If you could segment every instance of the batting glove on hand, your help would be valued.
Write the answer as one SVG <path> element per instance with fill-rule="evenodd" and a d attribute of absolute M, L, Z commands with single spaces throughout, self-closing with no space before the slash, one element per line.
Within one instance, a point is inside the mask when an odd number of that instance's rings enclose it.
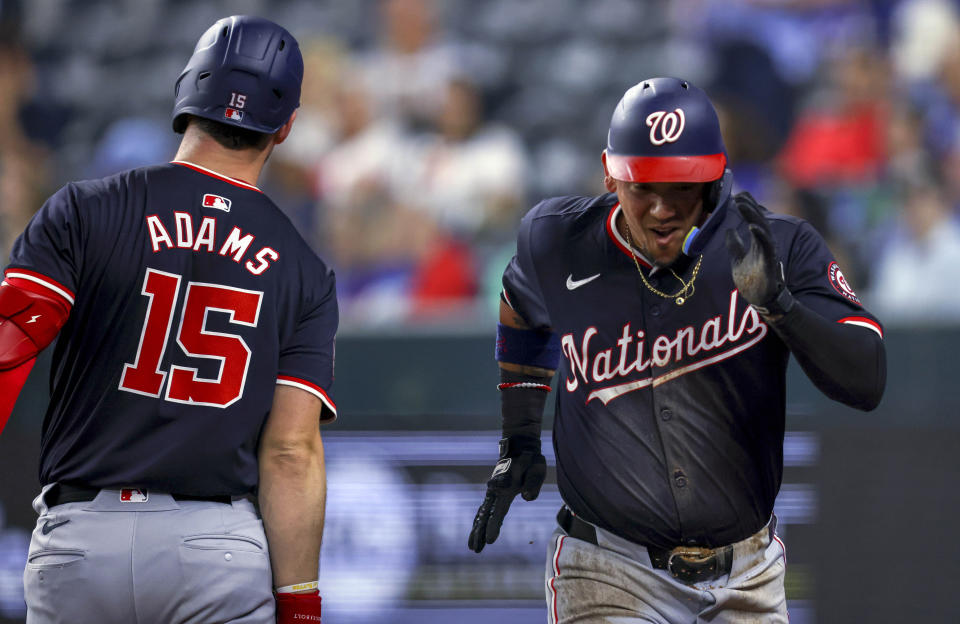
<path fill-rule="evenodd" d="M 504 519 L 514 498 L 519 492 L 524 500 L 531 501 L 537 498 L 546 475 L 546 461 L 540 450 L 540 439 L 527 436 L 515 436 L 500 440 L 500 458 L 487 485 L 486 495 L 476 514 L 468 542 L 469 548 L 477 553 L 481 552 L 485 545 L 492 543 L 497 539 Z"/>
<path fill-rule="evenodd" d="M 749 249 L 745 248 L 744 242 L 736 230 L 728 230 L 726 234 L 726 245 L 731 258 L 731 265 L 733 281 L 741 295 L 764 316 L 786 314 L 794 303 L 792 296 L 786 288 L 782 263 L 777 258 L 775 246 L 770 227 L 755 199 L 747 191 L 735 195 L 735 203 L 744 220 L 748 225 L 749 237 Z"/>

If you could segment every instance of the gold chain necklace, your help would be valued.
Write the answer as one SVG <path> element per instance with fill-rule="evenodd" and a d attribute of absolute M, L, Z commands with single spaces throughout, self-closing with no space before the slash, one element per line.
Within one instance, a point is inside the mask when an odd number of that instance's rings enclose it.
<path fill-rule="evenodd" d="M 667 267 L 671 274 L 682 284 L 682 288 L 672 295 L 663 292 L 653 287 L 646 279 L 640 267 L 637 259 L 631 232 L 625 217 L 624 218 L 624 223 L 628 240 L 630 247 L 631 256 L 638 272 L 645 286 L 652 292 L 657 295 L 668 299 L 673 298 L 678 306 L 682 306 L 694 293 L 694 281 L 696 280 L 702 261 L 703 256 L 701 253 L 694 267 L 690 281 L 686 283 L 672 268 Z"/>

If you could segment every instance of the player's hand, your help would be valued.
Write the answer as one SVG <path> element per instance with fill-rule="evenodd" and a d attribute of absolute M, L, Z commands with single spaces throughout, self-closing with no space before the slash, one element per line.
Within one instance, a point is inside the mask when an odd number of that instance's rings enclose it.
<path fill-rule="evenodd" d="M 321 598 L 318 590 L 308 593 L 284 593 L 276 594 L 276 624 L 301 624 L 306 623 L 321 624 Z"/>
<path fill-rule="evenodd" d="M 492 543 L 497 539 L 504 519 L 514 498 L 519 492 L 524 500 L 531 501 L 537 498 L 546 475 L 546 461 L 540 450 L 540 439 L 524 436 L 515 436 L 501 440 L 500 458 L 487 485 L 486 495 L 476 514 L 468 542 L 469 548 L 477 553 L 481 552 L 485 545 Z"/>
<path fill-rule="evenodd" d="M 728 230 L 726 234 L 726 245 L 731 258 L 731 265 L 733 280 L 742 297 L 752 305 L 765 308 L 771 305 L 784 288 L 783 266 L 777 259 L 775 246 L 770 227 L 755 199 L 747 192 L 741 192 L 735 196 L 735 203 L 744 220 L 748 223 L 748 240 L 746 244 L 735 229 Z"/>

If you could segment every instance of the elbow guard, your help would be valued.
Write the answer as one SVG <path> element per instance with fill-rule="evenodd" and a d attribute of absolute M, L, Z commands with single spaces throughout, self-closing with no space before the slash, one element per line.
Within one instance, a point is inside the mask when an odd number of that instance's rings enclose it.
<path fill-rule="evenodd" d="M 12 370 L 31 360 L 52 342 L 68 318 L 71 306 L 66 299 L 44 287 L 19 278 L 9 278 L 0 283 L 0 371 Z"/>

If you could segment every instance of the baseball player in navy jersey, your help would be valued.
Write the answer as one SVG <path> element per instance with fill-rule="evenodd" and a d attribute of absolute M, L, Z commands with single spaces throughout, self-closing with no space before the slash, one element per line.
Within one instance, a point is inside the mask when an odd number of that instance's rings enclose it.
<path fill-rule="evenodd" d="M 559 373 L 553 434 L 559 488 L 563 501 L 545 565 L 549 622 L 787 622 L 784 586 L 785 555 L 772 512 L 782 477 L 786 366 L 791 352 L 814 384 L 831 398 L 867 411 L 879 403 L 885 384 L 885 355 L 880 322 L 863 308 L 819 234 L 805 221 L 768 212 L 745 193 L 731 196 L 731 176 L 715 110 L 703 91 L 682 79 L 653 77 L 629 89 L 614 110 L 603 160 L 607 194 L 597 197 L 559 197 L 540 202 L 521 221 L 516 254 L 504 272 L 496 355 L 500 368 L 503 437 L 498 461 L 473 524 L 468 546 L 477 552 L 497 538 L 505 514 L 518 492 L 528 501 L 537 497 L 546 472 L 540 437 L 542 411 L 554 372 Z"/>
<path fill-rule="evenodd" d="M 319 622 L 318 564 L 325 498 L 324 457 L 318 424 L 336 418 L 336 407 L 329 397 L 338 314 L 333 273 L 310 249 L 285 216 L 255 185 L 265 161 L 290 132 L 299 102 L 303 63 L 297 41 L 283 28 L 262 18 L 235 16 L 218 21 L 203 34 L 177 83 L 172 127 L 184 135 L 174 162 L 66 185 L 47 201 L 14 245 L 0 290 L 0 384 L 5 420 L 37 353 L 59 335 L 53 354 L 50 404 L 42 425 L 39 475 L 43 490 L 33 503 L 38 515 L 24 576 L 28 623 L 266 623 Z"/>

